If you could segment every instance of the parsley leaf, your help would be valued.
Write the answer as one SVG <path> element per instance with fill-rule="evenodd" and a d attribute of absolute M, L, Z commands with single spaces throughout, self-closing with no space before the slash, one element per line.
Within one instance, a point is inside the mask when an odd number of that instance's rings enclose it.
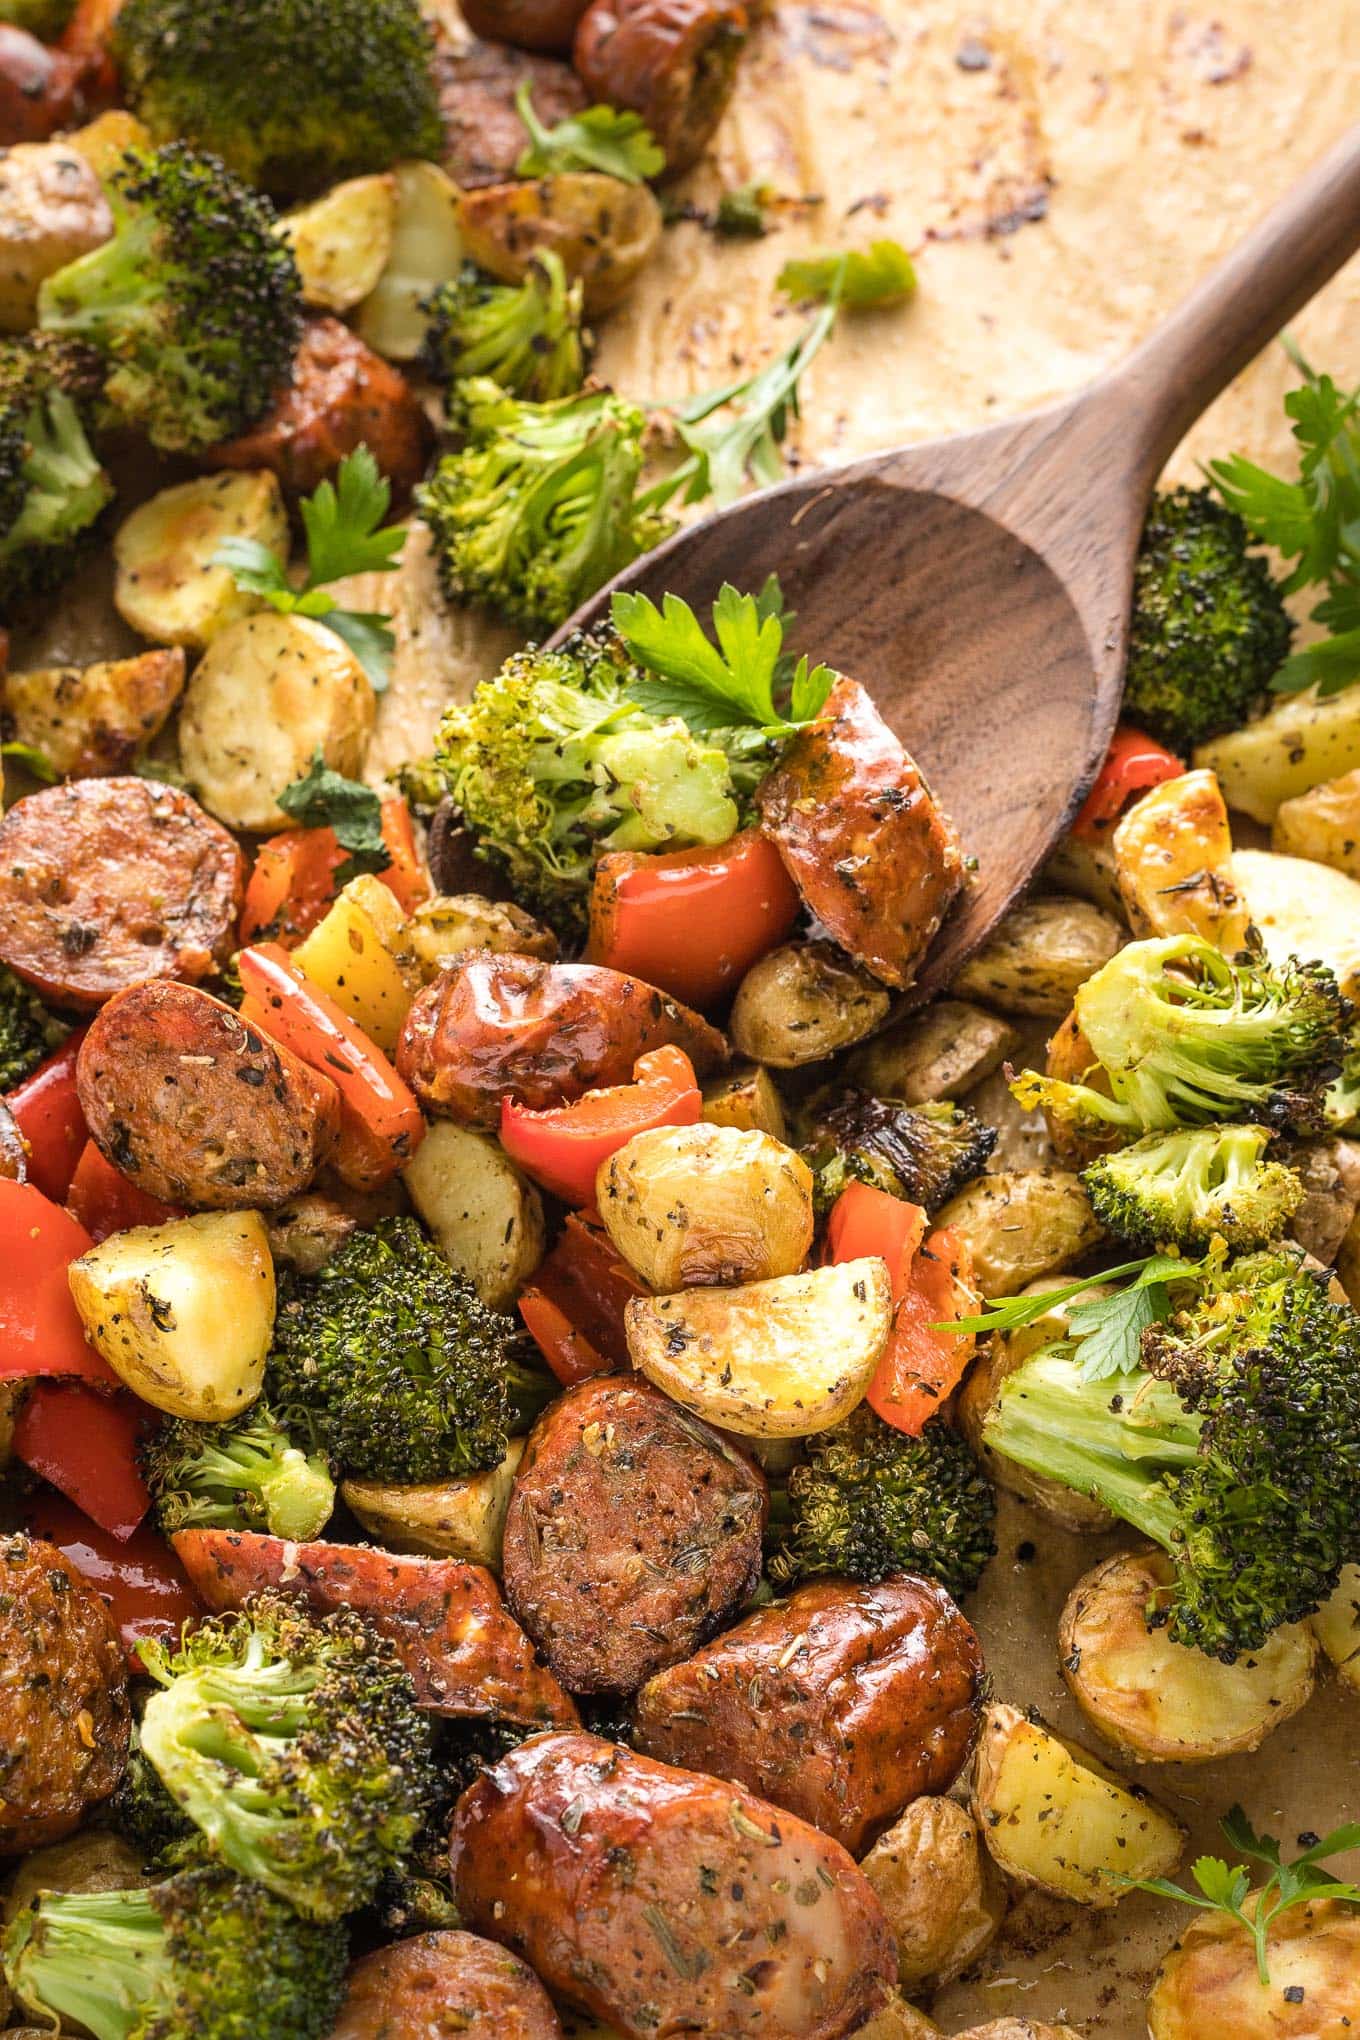
<path fill-rule="evenodd" d="M 285 787 L 278 797 L 278 805 L 303 828 L 331 827 L 340 847 L 350 853 L 333 875 L 338 886 L 363 873 L 378 873 L 389 867 L 392 859 L 382 837 L 381 799 L 372 788 L 346 778 L 328 766 L 319 745 L 306 775 Z"/>
<path fill-rule="evenodd" d="M 1153 1255 L 1104 1270 L 1043 1293 L 989 1301 L 987 1310 L 936 1329 L 970 1332 L 976 1335 L 1010 1331 L 1031 1323 L 1096 1286 L 1129 1275 L 1134 1281 L 1105 1297 L 1087 1297 L 1070 1312 L 1065 1342 L 1076 1344 L 1084 1378 L 1095 1381 L 1135 1370 L 1140 1364 L 1141 1335 L 1147 1327 L 1164 1319 L 1171 1310 L 1169 1282 L 1193 1278 L 1206 1264 L 1164 1255 Z"/>
<path fill-rule="evenodd" d="M 516 93 L 515 106 L 531 140 L 516 164 L 517 175 L 524 179 L 576 171 L 597 171 L 634 186 L 658 175 L 665 168 L 665 156 L 641 116 L 605 105 L 592 106 L 546 130 L 533 108 L 531 81 L 526 77 Z"/>
<path fill-rule="evenodd" d="M 713 609 L 716 647 L 687 603 L 673 594 L 664 595 L 660 611 L 645 594 L 619 593 L 612 600 L 612 620 L 629 653 L 647 670 L 629 685 L 629 698 L 655 717 L 680 717 L 696 735 L 751 725 L 770 735 L 787 736 L 815 718 L 826 701 L 835 677 L 829 668 L 800 659 L 790 676 L 792 720 L 782 714 L 775 699 L 783 655 L 785 615 L 778 583 L 767 583 L 757 598 L 724 583 Z"/>
<path fill-rule="evenodd" d="M 850 309 L 866 309 L 905 301 L 916 292 L 916 276 L 911 257 L 900 244 L 884 237 L 873 242 L 867 250 L 832 251 L 786 262 L 777 279 L 777 289 L 797 302 L 824 301 L 834 295 Z"/>

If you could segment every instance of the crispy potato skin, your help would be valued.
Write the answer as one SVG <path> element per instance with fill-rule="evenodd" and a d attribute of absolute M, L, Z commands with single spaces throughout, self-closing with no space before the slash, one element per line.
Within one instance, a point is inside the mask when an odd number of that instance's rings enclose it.
<path fill-rule="evenodd" d="M 962 881 L 962 853 L 957 833 L 932 796 L 914 762 L 882 720 L 863 686 L 842 676 L 827 699 L 823 721 L 795 738 L 757 792 L 761 819 L 810 909 L 845 950 L 885 983 L 900 988 L 909 984 Z"/>
<path fill-rule="evenodd" d="M 674 174 L 690 167 L 699 159 L 718 126 L 735 82 L 736 64 L 749 27 L 748 8 L 737 0 L 594 0 L 581 18 L 575 37 L 574 63 L 594 100 L 639 112 L 665 154 L 667 172 Z"/>
<path fill-rule="evenodd" d="M 1079 988 L 1119 950 L 1126 937 L 1121 921 L 1083 898 L 1050 896 L 1022 901 L 1008 913 L 984 945 L 957 974 L 952 989 L 968 998 L 980 999 L 1007 1014 L 1060 1018 L 1068 1011 Z"/>
<path fill-rule="evenodd" d="M 164 724 L 185 686 L 186 658 L 182 648 L 149 650 L 129 658 L 86 666 L 66 666 L 9 675 L 3 685 L 4 707 L 16 740 L 34 745 L 63 779 L 127 774 L 136 756 Z"/>
<path fill-rule="evenodd" d="M 529 50 L 569 51 L 571 47 L 576 27 L 590 0 L 460 0 L 461 13 L 474 34 Z"/>
<path fill-rule="evenodd" d="M 885 1918 L 866 1879 L 836 1842 L 731 1784 L 664 1766 L 587 1734 L 535 1737 L 487 1772 L 459 1799 L 452 1823 L 450 1859 L 457 1900 L 473 1928 L 494 1932 L 528 1959 L 548 1988 L 577 2002 L 633 2040 L 691 2032 L 766 2040 L 843 2040 L 885 2002 L 896 1964 Z"/>
<path fill-rule="evenodd" d="M 631 1376 L 603 1376 L 583 1382 L 551 1404 L 532 1429 L 513 1485 L 503 1542 L 503 1576 L 507 1603 L 563 1683 L 575 1692 L 631 1693 L 657 1671 L 686 1657 L 744 1602 L 758 1581 L 767 1494 L 763 1476 L 720 1436 L 644 1381 Z"/>
<path fill-rule="evenodd" d="M 294 1544 L 260 1533 L 195 1528 L 177 1533 L 170 1539 L 198 1595 L 213 1612 L 236 1608 L 266 1586 L 299 1593 L 320 1613 L 348 1606 L 362 1611 L 394 1644 L 415 1684 L 420 1705 L 443 1717 L 502 1718 L 529 1727 L 572 1726 L 577 1720 L 575 1705 L 534 1655 L 530 1642 L 506 1611 L 493 1575 L 481 1566 L 450 1560 L 391 1553 L 366 1545 Z"/>
<path fill-rule="evenodd" d="M 112 777 L 46 788 L 17 802 L 0 823 L 0 959 L 56 1004 L 90 1011 L 129 986 L 160 978 L 199 979 L 228 957 L 233 945 L 244 885 L 244 859 L 230 835 L 181 790 L 135 777 Z"/>
<path fill-rule="evenodd" d="M 644 1281 L 657 1290 L 765 1280 L 797 1272 L 811 1248 L 814 1230 L 811 1169 L 797 1152 L 761 1132 L 703 1124 L 657 1129 L 637 1135 L 603 1165 L 596 1180 L 596 1201 L 613 1244 Z"/>
<path fill-rule="evenodd" d="M 724 1038 L 696 1013 L 636 979 L 596 965 L 556 965 L 527 957 L 472 951 L 452 962 L 414 1001 L 398 1044 L 397 1068 L 428 1113 L 495 1128 L 503 1099 L 512 1098 L 536 1110 L 572 1101 L 589 1088 L 629 1082 L 638 1056 L 669 1043 L 683 1048 L 701 1076 L 726 1061 Z"/>
<path fill-rule="evenodd" d="M 77 1828 L 90 1808 L 114 1791 L 126 1760 L 131 1720 L 123 1655 L 117 1630 L 98 1594 L 53 1545 L 16 1534 L 0 1538 L 0 1857 L 18 1855 L 64 1837 Z"/>
<path fill-rule="evenodd" d="M 454 2032 L 479 2040 L 561 2040 L 562 2027 L 540 1982 L 519 1958 L 495 1943 L 463 1931 L 427 1932 L 366 1954 L 351 1969 L 347 1993 L 329 2040 L 446 2040 Z"/>
<path fill-rule="evenodd" d="M 785 943 L 760 959 L 744 976 L 728 1019 L 734 1046 L 741 1055 L 776 1068 L 793 1068 L 821 1060 L 863 1039 L 889 1014 L 891 1001 L 883 985 L 855 964 L 835 944 L 819 941 Z"/>
<path fill-rule="evenodd" d="M 113 228 L 112 216 L 96 174 L 76 148 L 64 143 L 22 143 L 0 156 L 0 330 L 23 333 L 36 324 L 38 291 L 45 278 L 109 238 Z"/>
<path fill-rule="evenodd" d="M 533 109 L 548 128 L 586 108 L 589 96 L 573 69 L 553 56 L 524 54 L 528 47 L 538 51 L 569 48 L 575 20 L 562 40 L 529 42 L 526 35 L 523 50 L 504 46 L 522 41 L 500 18 L 583 11 L 569 0 L 509 0 L 483 0 L 479 6 L 471 0 L 463 11 L 478 34 L 498 38 L 457 51 L 442 39 L 435 50 L 434 71 L 445 130 L 443 168 L 463 190 L 495 185 L 511 178 L 530 140 L 513 102 L 522 80 L 530 79 Z"/>
<path fill-rule="evenodd" d="M 106 1004 L 81 1044 L 77 1072 L 78 1093 L 92 1136 L 108 1159 L 134 1182 L 164 1202 L 198 1210 L 278 1206 L 307 1188 L 338 1139 L 338 1099 L 334 1086 L 289 1051 L 242 1022 L 229 1006 L 192 987 L 162 983 L 134 987 Z"/>
<path fill-rule="evenodd" d="M 900 1987 L 913 1991 L 938 1988 L 968 1969 L 997 1934 L 1006 1913 L 1006 1887 L 983 1846 L 977 1826 L 966 1809 L 950 1798 L 926 1795 L 915 1800 L 861 1860 L 861 1867 L 881 1899 L 897 1946 Z"/>
<path fill-rule="evenodd" d="M 874 1586 L 818 1580 L 750 1616 L 694 1656 L 651 1679 L 635 1701 L 635 1741 L 643 1753 L 680 1766 L 732 1777 L 832 1836 L 857 1858 L 915 1797 L 947 1790 L 967 1760 L 975 1732 L 984 1664 L 976 1634 L 943 1589 L 923 1579 L 902 1576 Z"/>

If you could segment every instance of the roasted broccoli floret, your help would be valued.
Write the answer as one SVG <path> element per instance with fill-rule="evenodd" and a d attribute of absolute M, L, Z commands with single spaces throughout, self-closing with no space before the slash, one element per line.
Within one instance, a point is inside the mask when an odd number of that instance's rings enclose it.
<path fill-rule="evenodd" d="M 283 1595 L 261 1594 L 239 1611 L 204 1620 L 173 1651 L 155 1642 L 141 1645 L 142 1662 L 161 1687 L 146 1703 L 140 1730 L 142 1751 L 217 1856 L 238 1873 L 265 1885 L 310 1920 L 338 1919 L 366 1902 L 418 1833 L 434 1784 L 429 1723 L 393 1647 L 350 1612 L 318 1617 Z"/>
<path fill-rule="evenodd" d="M 543 404 L 523 403 L 483 376 L 464 383 L 461 393 L 468 442 L 462 450 L 445 456 L 416 494 L 417 509 L 431 532 L 441 579 L 450 597 L 484 603 L 531 628 L 554 628 L 609 578 L 669 533 L 671 520 L 638 504 L 637 487 L 643 463 L 643 412 L 612 393 L 601 389 Z"/>
<path fill-rule="evenodd" d="M 197 451 L 235 435 L 255 423 L 290 376 L 301 329 L 301 292 L 295 261 L 269 203 L 214 159 L 175 143 L 156 152 L 131 150 L 105 183 L 116 225 L 112 238 L 45 280 L 39 298 L 39 324 L 47 331 L 88 341 L 107 362 L 105 396 L 124 422 L 143 430 L 155 446 L 170 451 Z"/>
<path fill-rule="evenodd" d="M 439 157 L 443 128 L 432 70 L 432 33 L 416 0 L 125 0 L 112 36 L 128 100 L 158 142 L 181 139 L 221 157 L 237 174 L 279 196 L 302 196 L 347 177 L 385 169 L 400 159 Z"/>
<path fill-rule="evenodd" d="M 211 1424 L 171 1418 L 149 1437 L 142 1451 L 142 1469 L 155 1504 L 159 1526 L 166 1535 L 185 1528 L 210 1527 L 262 1530 L 287 1539 L 306 1541 L 317 1536 L 334 1509 L 335 1485 L 324 1456 L 299 1449 L 265 1404 L 257 1403 L 247 1416 L 233 1423 Z"/>
<path fill-rule="evenodd" d="M 452 1270 L 413 1219 L 399 1216 L 355 1232 L 313 1275 L 283 1269 L 267 1381 L 272 1406 L 292 1436 L 309 1439 L 347 1474 L 411 1484 L 491 1469 L 505 1457 L 511 1426 L 524 1427 L 556 1391 L 551 1378 L 524 1363 L 512 1323 L 482 1303 L 470 1283 Z"/>
<path fill-rule="evenodd" d="M 84 416 L 103 376 L 98 357 L 86 348 L 41 337 L 0 342 L 0 621 L 18 605 L 59 586 L 78 564 L 85 540 L 113 495 L 112 483 L 87 442 Z"/>
<path fill-rule="evenodd" d="M 846 1421 L 808 1440 L 808 1459 L 790 1473 L 786 1497 L 776 1495 L 771 1512 L 773 1550 L 767 1568 L 772 1582 L 784 1587 L 816 1574 L 836 1574 L 875 1583 L 895 1573 L 920 1573 L 937 1580 L 956 1597 L 973 1590 L 994 1551 L 995 1497 L 962 1436 L 941 1417 L 932 1418 L 917 1438 L 893 1429 L 863 1403 Z"/>
<path fill-rule="evenodd" d="M 584 375 L 581 283 L 568 284 L 560 255 L 547 249 L 534 259 L 522 284 L 506 284 L 489 277 L 468 262 L 456 278 L 440 286 L 425 306 L 429 317 L 423 364 L 433 380 L 444 386 L 450 417 L 461 418 L 463 404 L 462 383 L 472 378 L 489 378 L 512 395 L 541 402 L 569 396 L 580 388 Z"/>
<path fill-rule="evenodd" d="M 24 2003 L 100 2040 L 279 2040 L 326 2040 L 344 1994 L 348 1943 L 344 1927 L 306 1922 L 262 1887 L 214 1869 L 200 1869 L 147 1888 L 88 1893 L 44 1892 L 14 1920 L 5 1938 L 5 1975 Z"/>
<path fill-rule="evenodd" d="M 185 1866 L 189 1858 L 197 1856 L 204 1846 L 198 1829 L 170 1794 L 141 1747 L 139 1729 L 134 1725 L 127 1763 L 116 1790 L 104 1809 L 109 1825 L 136 1851 L 145 1867 L 162 1872 Z"/>
<path fill-rule="evenodd" d="M 1292 962 L 1278 969 L 1260 959 L 1231 963 L 1206 940 L 1186 935 L 1130 943 L 1088 980 L 1076 995 L 1075 1016 L 1109 1091 L 1026 1072 L 1011 1086 L 1018 1100 L 1082 1131 L 1138 1133 L 1226 1120 L 1248 1119 L 1280 1129 L 1308 1131 L 1324 1124 L 1327 1090 L 1341 1070 L 1349 1009 L 1330 970 L 1320 964 Z"/>
<path fill-rule="evenodd" d="M 0 1093 L 4 1093 L 20 1083 L 63 1039 L 68 1031 L 67 1026 L 49 1012 L 35 993 L 7 967 L 0 965 Z"/>
<path fill-rule="evenodd" d="M 1303 1198 L 1304 1186 L 1296 1170 L 1263 1154 L 1271 1138 L 1269 1129 L 1251 1125 L 1224 1125 L 1148 1134 L 1131 1145 L 1099 1159 L 1082 1173 L 1096 1216 L 1111 1234 L 1136 1247 L 1164 1246 L 1202 1252 L 1213 1238 L 1221 1237 L 1234 1252 L 1261 1248 L 1277 1242 Z"/>
<path fill-rule="evenodd" d="M 965 1106 L 942 1101 L 914 1108 L 849 1089 L 831 1103 L 811 1113 L 802 1152 L 814 1174 L 814 1197 L 818 1211 L 829 1209 L 849 1182 L 863 1182 L 935 1211 L 983 1169 L 996 1144 L 997 1130 L 981 1123 Z"/>
<path fill-rule="evenodd" d="M 1329 1299 L 1326 1282 L 1303 1270 L 1298 1258 L 1283 1252 L 1251 1256 L 1199 1281 L 1177 1315 L 1143 1333 L 1141 1367 L 1093 1379 L 1082 1369 L 1081 1348 L 1044 1347 L 1007 1376 L 985 1424 L 990 1449 L 1103 1504 L 1169 1552 L 1177 1570 L 1169 1618 L 1173 1638 L 1228 1662 L 1261 1646 L 1276 1627 L 1309 1614 L 1332 1592 L 1343 1564 L 1360 1556 L 1360 1317 Z"/>
<path fill-rule="evenodd" d="M 45 41 L 54 41 L 68 25 L 75 10 L 76 0 L 0 0 L 0 24 L 14 25 Z"/>

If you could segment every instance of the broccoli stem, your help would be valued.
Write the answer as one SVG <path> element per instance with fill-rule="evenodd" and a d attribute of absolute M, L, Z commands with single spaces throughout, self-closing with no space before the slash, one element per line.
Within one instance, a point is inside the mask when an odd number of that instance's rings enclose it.
<path fill-rule="evenodd" d="M 44 329 L 98 340 L 105 336 L 112 318 L 120 333 L 137 324 L 154 334 L 163 320 L 165 254 L 160 245 L 161 224 L 153 210 L 137 211 L 120 205 L 114 237 L 72 262 L 61 273 L 60 285 L 43 309 L 42 322 Z"/>
<path fill-rule="evenodd" d="M 98 2040 L 126 2040 L 142 2027 L 148 2003 L 160 1993 L 157 1971 L 164 1962 L 164 1928 L 161 1916 L 142 1889 L 63 1895 L 61 1906 L 20 1913 L 5 1942 L 5 1974 L 29 2006 L 42 2009 L 63 2024 L 88 2030 Z"/>
<path fill-rule="evenodd" d="M 194 1487 L 223 1490 L 221 1500 L 207 1498 L 183 1511 L 182 1523 L 211 1527 L 236 1527 L 241 1516 L 236 1497 L 244 1493 L 258 1496 L 271 1535 L 302 1542 L 314 1536 L 330 1517 L 334 1504 L 334 1484 L 329 1475 L 296 1447 L 289 1447 L 279 1455 L 254 1447 L 248 1435 L 230 1440 L 227 1446 L 206 1447 L 194 1469 Z"/>

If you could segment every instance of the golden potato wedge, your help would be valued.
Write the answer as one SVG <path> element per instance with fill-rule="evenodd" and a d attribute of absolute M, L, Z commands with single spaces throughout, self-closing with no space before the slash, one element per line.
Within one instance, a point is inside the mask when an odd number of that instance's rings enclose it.
<path fill-rule="evenodd" d="M 1042 1277 L 1066 1270 L 1104 1236 L 1079 1176 L 1063 1168 L 1047 1167 L 982 1175 L 969 1184 L 941 1210 L 935 1223 L 956 1230 L 969 1245 L 976 1284 L 986 1297 L 1013 1296 Z"/>
<path fill-rule="evenodd" d="M 422 352 L 428 321 L 422 305 L 439 285 L 456 275 L 463 259 L 463 237 L 459 222 L 459 192 L 445 172 L 432 162 L 415 161 L 398 164 L 394 170 L 395 214 L 389 253 L 377 282 L 358 310 L 356 324 L 360 337 L 379 354 L 398 362 L 413 361 Z"/>
<path fill-rule="evenodd" d="M 1360 766 L 1281 803 L 1272 826 L 1271 847 L 1277 853 L 1330 866 L 1354 879 L 1360 879 Z"/>
<path fill-rule="evenodd" d="M 1253 923 L 1259 928 L 1268 958 L 1274 963 L 1286 963 L 1291 957 L 1328 964 L 1349 998 L 1360 996 L 1360 883 L 1327 866 L 1269 852 L 1239 851 L 1233 858 L 1233 874 L 1245 897 Z"/>
<path fill-rule="evenodd" d="M 1229 954 L 1241 950 L 1247 941 L 1249 915 L 1231 872 L 1232 842 L 1226 806 L 1215 773 L 1201 768 L 1151 787 L 1123 816 L 1112 835 L 1112 847 L 1125 914 L 1136 937 L 1189 933 L 1201 936 Z"/>
<path fill-rule="evenodd" d="M 1079 987 L 1124 945 L 1126 931 L 1114 917 L 1085 900 L 1056 896 L 1028 899 L 1010 911 L 990 937 L 957 975 L 950 990 L 958 997 L 979 1000 L 1006 1013 L 1059 1017 L 1068 1011 Z"/>
<path fill-rule="evenodd" d="M 582 281 L 587 314 L 607 312 L 623 300 L 659 245 L 663 218 L 656 198 L 646 185 L 631 185 L 595 172 L 569 172 L 538 180 L 498 184 L 460 192 L 459 217 L 467 256 L 491 274 L 511 283 L 522 281 L 534 256 L 549 248 L 559 254 L 570 281 Z"/>
<path fill-rule="evenodd" d="M 257 1210 L 203 1213 L 152 1227 L 139 1227 L 115 1233 L 73 1262 L 68 1271 L 71 1293 L 91 1341 L 128 1388 L 165 1414 L 216 1423 L 241 1415 L 259 1396 L 275 1316 L 275 1280 L 265 1221 Z"/>
<path fill-rule="evenodd" d="M 373 293 L 391 257 L 397 218 L 397 183 L 391 172 L 350 179 L 335 186 L 307 206 L 283 215 L 277 231 L 290 243 L 298 268 L 305 303 L 329 312 L 346 313 Z"/>
<path fill-rule="evenodd" d="M 1328 1600 L 1310 1619 L 1310 1627 L 1341 1681 L 1355 1692 L 1360 1693 L 1360 1565 L 1351 1564 L 1344 1567 L 1338 1585 Z"/>
<path fill-rule="evenodd" d="M 1177 1866 L 1185 1844 L 1184 1830 L 1174 1816 L 1138 1787 L 1120 1777 L 1089 1752 L 1069 1745 L 1012 1706 L 995 1702 L 985 1709 L 972 1786 L 972 1811 L 994 1859 L 1005 1874 L 1017 1882 L 1096 1909 L 1112 1908 L 1126 1892 L 1117 1877 L 1144 1879 L 1167 1875 Z"/>
<path fill-rule="evenodd" d="M 25 333 L 37 324 L 38 290 L 47 278 L 112 237 L 113 217 L 98 177 L 82 152 L 63 140 L 37 143 L 17 143 L 0 151 L 0 332 Z"/>
<path fill-rule="evenodd" d="M 1306 1624 L 1285 1625 L 1273 1634 L 1264 1647 L 1228 1665 L 1170 1639 L 1165 1626 L 1149 1627 L 1148 1615 L 1166 1607 L 1176 1571 L 1166 1553 L 1153 1549 L 1113 1556 L 1078 1580 L 1064 1608 L 1058 1633 L 1061 1673 L 1084 1716 L 1121 1754 L 1137 1762 L 1203 1762 L 1257 1749 L 1266 1736 L 1303 1707 L 1313 1691 L 1315 1644 Z"/>
<path fill-rule="evenodd" d="M 707 1123 L 766 1133 L 778 1141 L 785 1141 L 787 1121 L 782 1100 L 773 1079 L 767 1070 L 756 1064 L 743 1064 L 704 1085 L 702 1116 Z"/>
<path fill-rule="evenodd" d="M 841 1422 L 862 1399 L 892 1327 L 892 1301 L 886 1265 L 877 1258 L 866 1258 L 736 1288 L 696 1290 L 631 1301 L 626 1308 L 627 1341 L 634 1364 L 681 1406 L 721 1428 L 752 1436 L 807 1436 Z"/>
<path fill-rule="evenodd" d="M 249 539 L 286 558 L 289 547 L 288 521 L 279 484 L 272 472 L 242 470 L 202 477 L 158 492 L 126 517 L 114 537 L 115 606 L 132 629 L 154 642 L 201 651 L 230 624 L 260 608 L 259 599 L 238 589 L 230 569 L 212 562 L 228 538 Z"/>
<path fill-rule="evenodd" d="M 107 111 L 92 121 L 71 131 L 63 137 L 65 144 L 80 154 L 101 180 L 119 164 L 128 150 L 153 147 L 152 137 L 145 125 L 130 112 L 121 108 Z"/>
<path fill-rule="evenodd" d="M 1193 764 L 1216 772 L 1228 807 L 1270 825 L 1283 802 L 1360 766 L 1360 699 L 1354 690 L 1344 690 L 1323 700 L 1312 690 L 1281 698 L 1262 716 L 1240 728 L 1205 742 L 1194 751 Z"/>
<path fill-rule="evenodd" d="M 388 1056 L 393 1055 L 407 1013 L 422 980 L 411 959 L 405 935 L 406 921 L 394 895 L 378 876 L 364 872 L 344 885 L 328 912 L 293 952 L 294 962 L 314 984 L 327 993 Z"/>
<path fill-rule="evenodd" d="M 933 1990 L 956 1978 L 985 1950 L 999 1929 L 1007 1907 L 1005 1887 L 983 1845 L 976 1824 L 967 1810 L 951 1799 L 926 1795 L 913 1802 L 861 1861 L 861 1868 L 880 1898 L 897 1946 L 900 1985 L 905 1989 Z"/>
<path fill-rule="evenodd" d="M 1267 1949 L 1271 1988 L 1262 1989 L 1253 1938 L 1240 1923 L 1222 1913 L 1196 1914 L 1161 1966 L 1147 2005 L 1149 2040 L 1332 2040 L 1354 2028 L 1360 2008 L 1360 1912 L 1333 1901 L 1310 1901 L 1282 1913 L 1270 1926 Z"/>
<path fill-rule="evenodd" d="M 63 666 L 8 674 L 3 683 L 4 708 L 13 739 L 41 753 L 56 775 L 67 778 L 125 773 L 165 723 L 185 686 L 185 652 L 178 646 L 86 666 Z"/>
<path fill-rule="evenodd" d="M 653 1290 L 760 1282 L 796 1273 L 808 1255 L 814 1234 L 813 1174 L 801 1155 L 765 1133 L 703 1123 L 697 1125 L 659 1128 L 634 1136 L 599 1168 L 595 1201 L 615 1249 Z"/>
<path fill-rule="evenodd" d="M 524 1439 L 512 1439 L 501 1464 L 487 1472 L 446 1482 L 408 1486 L 351 1479 L 341 1482 L 341 1498 L 378 1544 L 389 1550 L 455 1558 L 500 1571 L 505 1521 L 514 1477 L 524 1450 Z"/>
<path fill-rule="evenodd" d="M 1069 832 L 1052 851 L 1041 875 L 1042 882 L 1047 889 L 1088 900 L 1119 919 L 1123 918 L 1125 909 L 1118 882 L 1113 851 L 1108 831 L 1094 841 Z"/>
<path fill-rule="evenodd" d="M 852 1052 L 846 1071 L 854 1083 L 875 1095 L 913 1105 L 959 1099 L 996 1070 L 1017 1045 L 1020 1036 L 1009 1021 L 978 1006 L 953 998 L 944 998 L 890 1027 Z"/>
<path fill-rule="evenodd" d="M 451 1266 L 473 1284 L 482 1300 L 495 1309 L 507 1309 L 542 1261 L 547 1234 L 542 1201 L 537 1188 L 519 1172 L 494 1137 L 443 1119 L 432 1124 L 401 1176 L 409 1198 Z"/>
<path fill-rule="evenodd" d="M 768 953 L 746 974 L 738 990 L 729 1021 L 730 1038 L 741 1056 L 779 1068 L 790 1068 L 820 1060 L 864 1038 L 886 1017 L 891 1005 L 887 989 L 856 966 L 835 946 L 824 942 L 786 944 Z"/>
<path fill-rule="evenodd" d="M 477 894 L 438 895 L 417 907 L 406 924 L 405 941 L 425 982 L 434 977 L 446 959 L 473 949 L 532 956 L 551 962 L 558 956 L 557 937 L 514 903 L 493 901 Z"/>

